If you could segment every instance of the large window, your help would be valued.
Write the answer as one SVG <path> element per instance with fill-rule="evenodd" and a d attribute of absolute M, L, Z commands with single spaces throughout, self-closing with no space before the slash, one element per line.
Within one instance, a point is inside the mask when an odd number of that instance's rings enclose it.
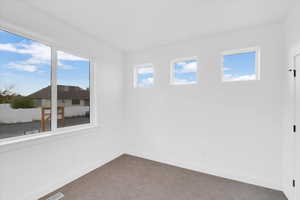
<path fill-rule="evenodd" d="M 189 59 L 180 59 L 172 62 L 171 65 L 171 84 L 177 85 L 181 85 L 196 84 L 197 82 L 197 73 L 198 63 L 197 59 L 193 58 Z"/>
<path fill-rule="evenodd" d="M 56 128 L 90 123 L 90 60 L 76 56 L 52 49 L 48 46 L 36 41 L 4 31 L 0 31 L 0 139 L 39 133 L 49 131 L 55 130 Z M 51 56 L 51 52 L 57 54 L 57 62 L 53 60 L 56 56 Z M 57 105 L 57 111 L 53 112 L 53 105 Z M 57 119 L 57 123 L 53 123 L 53 119 Z M 55 96 L 52 91 L 58 91 Z"/>
<path fill-rule="evenodd" d="M 134 74 L 134 86 L 137 87 L 142 88 L 149 87 L 153 86 L 154 82 L 154 70 L 152 65 L 150 64 L 143 64 L 145 65 L 140 65 L 135 67 Z"/>
<path fill-rule="evenodd" d="M 240 81 L 259 80 L 260 55 L 260 52 L 258 48 L 249 48 L 247 49 L 239 50 L 227 51 L 222 54 L 222 77 L 223 81 Z"/>
<path fill-rule="evenodd" d="M 90 123 L 90 107 L 85 103 L 90 101 L 90 65 L 89 60 L 66 53 L 62 51 L 58 51 L 57 54 L 58 61 L 57 76 L 57 97 L 58 99 L 57 104 L 58 108 L 57 123 L 58 127 L 64 127 L 76 125 Z"/>

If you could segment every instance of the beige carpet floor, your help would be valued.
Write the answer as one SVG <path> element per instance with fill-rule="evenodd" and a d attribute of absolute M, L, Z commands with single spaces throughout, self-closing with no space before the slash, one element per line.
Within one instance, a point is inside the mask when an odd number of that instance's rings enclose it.
<path fill-rule="evenodd" d="M 286 200 L 282 192 L 239 182 L 184 169 L 152 161 L 127 155 L 124 155 L 120 157 L 63 187 L 39 200 L 45 200 L 50 196 L 58 192 L 62 192 L 65 196 L 62 200 Z"/>

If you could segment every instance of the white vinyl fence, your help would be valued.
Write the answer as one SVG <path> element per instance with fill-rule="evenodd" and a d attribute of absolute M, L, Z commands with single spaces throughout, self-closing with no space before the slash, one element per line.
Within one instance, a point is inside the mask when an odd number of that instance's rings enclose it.
<path fill-rule="evenodd" d="M 30 122 L 34 120 L 41 120 L 41 108 L 21 109 L 15 109 L 11 108 L 9 104 L 0 104 L 0 123 L 15 123 L 26 122 Z M 68 107 L 65 107 L 65 117 L 82 116 L 83 116 L 89 111 L 89 107 L 87 106 L 72 106 Z"/>

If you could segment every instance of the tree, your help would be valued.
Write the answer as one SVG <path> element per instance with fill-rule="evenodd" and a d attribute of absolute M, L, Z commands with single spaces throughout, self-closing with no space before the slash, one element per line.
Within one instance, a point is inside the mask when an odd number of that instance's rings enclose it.
<path fill-rule="evenodd" d="M 6 87 L 6 88 L 1 90 L 0 88 L 0 104 L 9 103 L 11 102 L 13 98 L 17 96 L 17 94 L 13 92 L 13 90 L 14 86 L 8 86 L 10 87 Z"/>
<path fill-rule="evenodd" d="M 14 98 L 13 98 L 11 103 L 11 107 L 15 109 L 22 108 L 33 108 L 35 107 L 33 99 L 29 97 L 18 96 Z"/>

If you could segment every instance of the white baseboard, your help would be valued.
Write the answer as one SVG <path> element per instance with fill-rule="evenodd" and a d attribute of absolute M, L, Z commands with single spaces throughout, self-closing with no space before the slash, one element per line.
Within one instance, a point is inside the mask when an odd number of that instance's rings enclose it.
<path fill-rule="evenodd" d="M 115 159 L 123 154 L 124 153 L 118 153 L 114 155 L 109 159 L 104 160 L 96 162 L 96 163 L 86 168 L 72 172 L 71 174 L 66 177 L 61 177 L 63 178 L 55 183 L 53 183 L 49 184 L 43 187 L 42 187 L 33 193 L 25 195 L 23 199 L 24 200 L 37 200 L 42 197 L 54 191 L 71 182 L 92 171 L 98 168 Z"/>
<path fill-rule="evenodd" d="M 183 168 L 199 172 L 216 176 L 224 178 L 241 182 L 245 183 L 259 186 L 275 190 L 282 191 L 282 187 L 280 184 L 276 184 L 269 182 L 271 181 L 261 179 L 256 177 L 253 177 L 245 175 L 237 175 L 233 172 L 217 169 L 202 168 L 198 166 L 193 166 L 189 164 L 177 162 L 178 161 L 172 161 L 160 158 L 158 159 L 152 156 L 148 155 L 138 154 L 133 153 L 129 153 L 127 154 L 131 155 L 159 162 L 167 164 L 174 166 Z"/>

